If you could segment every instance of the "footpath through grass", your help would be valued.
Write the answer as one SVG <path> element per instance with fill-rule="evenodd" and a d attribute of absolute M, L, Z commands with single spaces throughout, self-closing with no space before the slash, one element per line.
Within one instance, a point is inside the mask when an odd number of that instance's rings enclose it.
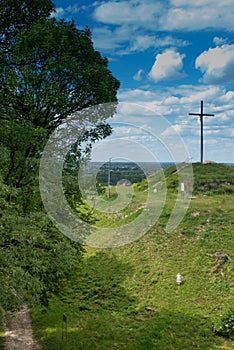
<path fill-rule="evenodd" d="M 117 349 L 122 350 L 151 350 L 234 349 L 234 342 L 230 339 L 226 339 L 213 334 L 212 321 L 234 304 L 234 206 L 233 195 L 198 196 L 192 199 L 191 205 L 183 221 L 175 232 L 168 234 L 164 230 L 169 214 L 170 199 L 158 223 L 143 237 L 137 241 L 119 248 L 98 250 L 88 249 L 84 260 L 70 281 L 64 285 L 64 292 L 61 298 L 55 298 L 50 301 L 49 309 L 36 308 L 31 311 L 36 339 L 42 344 L 44 350 L 79 350 Z M 233 259 L 225 261 L 212 272 L 216 263 L 214 257 L 207 255 L 222 251 Z M 183 283 L 179 288 L 176 284 L 175 279 L 178 272 L 183 276 Z M 62 322 L 64 314 L 67 318 L 67 335 L 66 332 L 66 323 Z M 175 199 L 171 194 L 171 201 Z"/>
<path fill-rule="evenodd" d="M 3 350 L 4 348 L 4 337 L 3 322 L 3 314 L 0 308 L 0 326 L 1 324 L 0 329 L 0 350 Z"/>

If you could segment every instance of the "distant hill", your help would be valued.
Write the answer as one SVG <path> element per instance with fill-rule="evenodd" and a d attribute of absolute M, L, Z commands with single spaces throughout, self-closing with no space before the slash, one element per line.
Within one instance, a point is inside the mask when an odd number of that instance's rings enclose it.
<path fill-rule="evenodd" d="M 152 174 L 156 173 L 158 169 L 165 168 L 172 165 L 172 163 L 149 163 L 145 162 L 145 163 L 141 162 L 137 163 L 131 162 L 111 162 L 111 165 L 107 162 L 103 164 L 98 162 L 91 162 L 90 165 L 90 171 L 93 173 L 97 173 L 97 180 L 104 185 L 108 185 L 108 173 L 110 170 L 110 184 L 115 186 L 119 181 L 127 180 L 132 183 L 136 183 L 140 182 L 145 179 Z"/>

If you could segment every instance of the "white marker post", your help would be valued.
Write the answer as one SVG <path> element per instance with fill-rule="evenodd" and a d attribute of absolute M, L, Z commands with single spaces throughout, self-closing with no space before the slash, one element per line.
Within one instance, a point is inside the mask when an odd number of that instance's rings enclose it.
<path fill-rule="evenodd" d="M 180 273 L 178 273 L 176 277 L 176 282 L 178 286 L 179 288 L 182 283 L 182 278 Z"/>
<path fill-rule="evenodd" d="M 184 182 L 181 182 L 180 191 L 181 189 L 181 198 L 184 198 L 185 189 L 185 185 Z"/>

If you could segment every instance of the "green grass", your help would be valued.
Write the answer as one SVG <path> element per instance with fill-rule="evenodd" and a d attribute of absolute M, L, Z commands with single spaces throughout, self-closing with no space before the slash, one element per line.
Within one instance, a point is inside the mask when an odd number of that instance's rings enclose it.
<path fill-rule="evenodd" d="M 202 191 L 203 192 L 209 192 L 213 193 L 217 192 L 221 193 L 225 191 L 228 192 L 234 193 L 234 168 L 224 164 L 212 163 L 204 164 L 198 163 L 193 164 L 194 178 L 194 191 L 198 192 Z"/>
<path fill-rule="evenodd" d="M 207 350 L 234 349 L 234 340 L 215 335 L 212 328 L 213 321 L 230 307 L 234 305 L 234 265 L 233 242 L 234 220 L 233 169 L 221 164 L 193 164 L 195 192 L 187 212 L 179 226 L 171 233 L 166 233 L 165 229 L 177 196 L 178 178 L 173 167 L 164 171 L 168 189 L 166 202 L 159 221 L 139 240 L 118 248 L 110 249 L 100 249 L 88 248 L 84 259 L 66 285 L 61 296 L 50 300 L 49 308 L 35 307 L 31 312 L 35 337 L 42 345 L 44 350 L 110 350 L 189 350 L 202 349 Z M 90 215 L 97 226 L 101 227 L 111 223 L 112 227 L 132 220 L 144 203 L 146 196 L 145 192 L 135 188 L 133 197 L 130 204 L 116 216 L 107 213 L 102 215 L 94 208 Z M 224 263 L 214 274 L 210 272 L 215 263 L 214 259 L 208 255 L 221 250 L 233 259 Z M 179 271 L 182 275 L 183 283 L 179 288 L 176 284 L 176 275 Z M 62 320 L 65 313 L 67 317 L 67 335 Z M 149 184 L 155 183 L 154 176 L 150 176 Z M 85 215 L 87 211 L 86 207 L 78 208 Z M 156 175 L 163 186 L 160 172 Z"/>
<path fill-rule="evenodd" d="M 43 350 L 67 349 L 71 350 L 120 349 L 152 350 L 169 349 L 177 350 L 186 349 L 234 349 L 234 342 L 214 335 L 212 328 L 212 319 L 234 304 L 234 267 L 233 260 L 224 264 L 222 277 L 221 271 L 210 274 L 214 261 L 207 253 L 222 251 L 234 258 L 233 251 L 234 202 L 232 195 L 197 196 L 193 198 L 189 209 L 182 223 L 172 234 L 165 233 L 164 229 L 175 195 L 171 194 L 158 223 L 140 240 L 119 248 L 108 250 L 100 250 L 88 248 L 84 261 L 77 269 L 72 280 L 67 283 L 63 296 L 51 300 L 49 310 L 35 308 L 32 313 L 35 336 L 43 346 Z M 68 329 L 67 340 L 62 338 L 62 316 L 65 312 L 68 318 Z M 179 271 L 183 277 L 183 284 L 178 288 L 174 278 Z"/>

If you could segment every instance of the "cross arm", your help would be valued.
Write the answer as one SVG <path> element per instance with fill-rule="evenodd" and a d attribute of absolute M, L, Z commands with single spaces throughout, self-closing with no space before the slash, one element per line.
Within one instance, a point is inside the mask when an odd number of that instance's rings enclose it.
<path fill-rule="evenodd" d="M 214 114 L 210 114 L 200 113 L 189 113 L 189 115 L 202 116 L 214 116 Z"/>

